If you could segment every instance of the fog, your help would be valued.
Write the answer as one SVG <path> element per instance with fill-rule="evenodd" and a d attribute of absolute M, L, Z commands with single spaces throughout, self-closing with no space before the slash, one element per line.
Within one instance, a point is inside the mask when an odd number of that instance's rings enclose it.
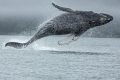
<path fill-rule="evenodd" d="M 48 19 L 55 16 L 60 14 L 63 13 L 52 6 L 51 3 L 53 2 L 59 5 L 71 8 L 75 10 L 88 11 L 92 11 L 100 13 L 105 13 L 110 14 L 114 17 L 114 21 L 106 25 L 105 25 L 98 27 L 97 27 L 86 32 L 83 36 L 88 37 L 120 37 L 120 27 L 119 22 L 120 18 L 119 16 L 120 12 L 119 7 L 120 9 L 120 0 L 84 0 L 0 0 L 0 34 L 2 35 L 6 35 L 10 34 L 15 35 L 22 35 L 24 34 L 29 35 L 27 34 L 32 35 L 36 32 L 39 25 Z"/>

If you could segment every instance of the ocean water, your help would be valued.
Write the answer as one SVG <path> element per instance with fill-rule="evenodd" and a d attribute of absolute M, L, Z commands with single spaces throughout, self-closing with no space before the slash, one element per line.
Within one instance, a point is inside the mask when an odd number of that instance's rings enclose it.
<path fill-rule="evenodd" d="M 26 41 L 31 37 L 19 36 L 0 36 L 0 80 L 120 80 L 120 48 L 119 50 L 120 44 L 120 39 L 118 38 L 81 38 L 77 41 L 70 44 L 71 45 L 58 46 L 57 41 L 65 37 L 50 37 L 39 40 L 24 49 L 16 49 L 8 47 L 6 49 L 4 46 L 5 43 L 9 41 L 18 41 L 22 42 Z"/>

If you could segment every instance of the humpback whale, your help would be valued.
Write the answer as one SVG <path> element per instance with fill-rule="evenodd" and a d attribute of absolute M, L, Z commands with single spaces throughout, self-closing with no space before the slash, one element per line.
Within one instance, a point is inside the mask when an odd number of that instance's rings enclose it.
<path fill-rule="evenodd" d="M 20 48 L 24 48 L 31 44 L 32 43 L 37 40 L 48 36 L 57 35 L 62 35 L 71 34 L 69 35 L 73 37 L 72 38 L 68 43 L 69 43 L 78 39 L 79 36 L 91 28 L 95 28 L 94 27 L 103 25 L 108 23 L 113 20 L 113 17 L 111 15 L 103 13 L 96 13 L 92 11 L 81 11 L 75 10 L 68 8 L 57 5 L 54 3 L 52 3 L 53 6 L 61 11 L 65 12 L 53 18 L 47 22 L 43 25 L 42 26 L 38 31 L 31 39 L 24 43 L 14 42 L 9 42 L 5 44 L 5 47 L 9 46 L 12 47 L 20 49 Z M 61 45 L 60 41 L 59 40 L 58 44 Z M 63 43 L 66 44 L 67 44 L 67 43 Z"/>

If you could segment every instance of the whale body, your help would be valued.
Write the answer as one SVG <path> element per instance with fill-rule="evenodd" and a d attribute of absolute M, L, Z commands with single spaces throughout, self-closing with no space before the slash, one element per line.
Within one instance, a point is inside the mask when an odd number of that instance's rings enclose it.
<path fill-rule="evenodd" d="M 33 42 L 37 40 L 48 36 L 57 35 L 63 35 L 70 34 L 74 36 L 74 37 L 78 37 L 86 31 L 97 26 L 100 26 L 108 23 L 113 20 L 113 17 L 111 15 L 103 13 L 96 13 L 92 11 L 82 11 L 72 10 L 72 9 L 59 6 L 53 3 L 52 4 L 53 6 L 61 11 L 65 12 L 64 13 L 53 18 L 43 25 L 42 26 L 38 31 L 31 39 L 24 43 L 14 42 L 9 42 L 5 44 L 5 47 L 9 46 L 12 47 L 20 49 L 20 48 L 24 48 L 31 44 Z"/>

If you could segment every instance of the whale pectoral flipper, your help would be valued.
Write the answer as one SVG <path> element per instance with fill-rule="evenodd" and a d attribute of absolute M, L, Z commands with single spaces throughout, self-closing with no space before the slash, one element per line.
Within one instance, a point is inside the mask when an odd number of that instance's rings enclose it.
<path fill-rule="evenodd" d="M 57 5 L 53 3 L 52 4 L 53 6 L 58 9 L 62 11 L 73 13 L 75 12 L 75 11 L 69 8 L 62 7 Z"/>
<path fill-rule="evenodd" d="M 63 39 L 59 41 L 58 42 L 59 45 L 68 45 L 73 42 L 78 40 L 79 38 L 79 36 L 71 35 L 69 36 L 68 37 Z M 69 39 L 70 38 L 72 39 Z M 68 40 L 70 41 L 67 41 Z M 65 42 L 64 43 L 64 41 L 65 41 Z"/>

